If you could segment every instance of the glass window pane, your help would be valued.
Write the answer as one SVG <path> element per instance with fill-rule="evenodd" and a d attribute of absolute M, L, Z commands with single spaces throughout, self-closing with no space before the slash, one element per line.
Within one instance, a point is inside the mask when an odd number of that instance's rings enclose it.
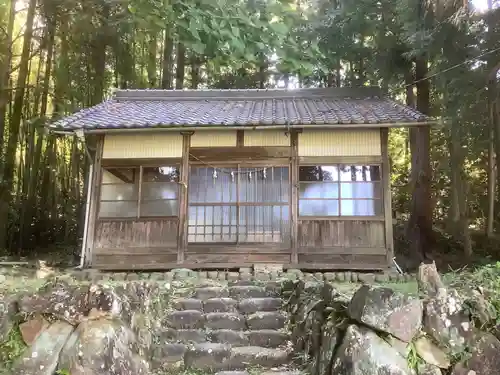
<path fill-rule="evenodd" d="M 255 203 L 260 202 L 288 202 L 289 198 L 289 190 L 288 167 L 271 167 L 267 168 L 241 168 L 239 177 L 240 187 L 240 202 L 251 202 Z"/>
<path fill-rule="evenodd" d="M 137 201 L 116 201 L 114 202 L 101 202 L 99 209 L 99 217 L 104 218 L 123 218 L 136 217 L 138 212 Z"/>
<path fill-rule="evenodd" d="M 138 179 L 139 172 L 139 168 L 102 168 L 102 184 L 134 184 Z"/>
<path fill-rule="evenodd" d="M 112 201 L 133 200 L 138 201 L 138 186 L 135 184 L 112 184 L 108 185 L 101 185 L 101 201 Z"/>
<path fill-rule="evenodd" d="M 152 216 L 156 217 L 173 216 L 178 216 L 178 200 L 166 200 L 164 201 L 145 201 L 141 202 L 141 208 L 140 213 L 141 217 L 145 217 Z"/>
<path fill-rule="evenodd" d="M 142 200 L 167 199 L 178 199 L 178 184 L 174 182 L 174 183 L 168 182 L 170 183 L 152 182 L 144 182 L 142 185 Z"/>
<path fill-rule="evenodd" d="M 173 166 L 159 166 L 157 167 L 143 167 L 143 182 L 175 182 L 179 181 L 179 176 L 180 174 L 179 167 Z"/>
<path fill-rule="evenodd" d="M 341 200 L 341 216 L 377 216 L 382 214 L 382 201 L 377 199 L 375 200 L 367 200 L 360 199 L 356 200 Z"/>
<path fill-rule="evenodd" d="M 341 198 L 381 198 L 381 186 L 380 182 L 341 182 Z"/>
<path fill-rule="evenodd" d="M 380 166 L 374 165 L 370 166 L 356 165 L 347 166 L 349 165 L 341 165 L 340 168 L 340 181 L 381 181 L 381 173 Z"/>
<path fill-rule="evenodd" d="M 339 187 L 338 183 L 333 183 L 315 182 L 317 183 L 300 183 L 299 188 L 299 198 L 339 198 Z"/>
<path fill-rule="evenodd" d="M 236 186 L 237 180 L 236 169 L 223 168 L 217 171 L 212 168 L 201 168 L 193 167 L 189 177 L 188 190 L 189 202 L 194 203 L 209 203 L 236 202 Z M 231 175 L 231 171 L 233 171 L 233 175 Z"/>
<path fill-rule="evenodd" d="M 299 169 L 299 181 L 338 181 L 339 171 L 338 166 L 301 166 Z"/>
<path fill-rule="evenodd" d="M 299 216 L 339 216 L 339 200 L 299 200 Z"/>

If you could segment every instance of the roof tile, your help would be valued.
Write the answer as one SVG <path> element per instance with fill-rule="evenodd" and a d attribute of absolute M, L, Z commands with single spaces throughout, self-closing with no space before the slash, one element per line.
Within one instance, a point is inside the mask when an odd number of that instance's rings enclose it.
<path fill-rule="evenodd" d="M 113 98 L 93 107 L 81 110 L 52 124 L 51 128 L 74 129 L 105 129 L 224 125 L 231 126 L 337 124 L 416 123 L 430 121 L 428 117 L 411 108 L 383 96 L 380 91 L 374 88 L 350 89 L 325 89 L 283 90 L 172 90 L 121 90 L 116 92 Z"/>

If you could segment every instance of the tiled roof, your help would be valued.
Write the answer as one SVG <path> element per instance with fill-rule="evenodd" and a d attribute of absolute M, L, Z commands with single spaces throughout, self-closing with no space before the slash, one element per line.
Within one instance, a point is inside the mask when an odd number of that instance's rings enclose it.
<path fill-rule="evenodd" d="M 63 130 L 88 129 L 155 128 L 160 127 L 207 126 L 247 126 L 337 124 L 405 124 L 428 122 L 429 118 L 415 110 L 385 97 L 379 88 L 329 88 L 284 90 L 117 90 L 111 99 L 92 107 L 82 110 L 55 122 L 49 127 Z"/>

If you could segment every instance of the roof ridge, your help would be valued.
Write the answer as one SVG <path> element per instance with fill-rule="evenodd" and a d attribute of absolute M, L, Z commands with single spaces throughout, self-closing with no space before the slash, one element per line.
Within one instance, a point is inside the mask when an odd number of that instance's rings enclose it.
<path fill-rule="evenodd" d="M 380 98 L 386 95 L 380 87 L 372 86 L 365 87 L 343 87 L 288 89 L 204 89 L 196 90 L 190 89 L 176 90 L 154 89 L 138 89 L 114 90 L 114 98 L 119 101 L 124 100 L 128 101 L 135 100 L 170 100 L 174 101 L 185 100 L 261 100 L 284 99 L 344 98 L 354 98 L 358 99 L 375 98 Z"/>

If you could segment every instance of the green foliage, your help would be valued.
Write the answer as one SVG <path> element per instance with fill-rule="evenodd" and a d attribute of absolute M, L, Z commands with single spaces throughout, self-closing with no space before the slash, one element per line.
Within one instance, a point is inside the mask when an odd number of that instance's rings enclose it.
<path fill-rule="evenodd" d="M 23 353 L 26 348 L 26 346 L 22 338 L 18 325 L 14 325 L 14 327 L 10 331 L 8 335 L 6 340 L 0 344 L 0 374 L 8 373 L 15 360 Z"/>

